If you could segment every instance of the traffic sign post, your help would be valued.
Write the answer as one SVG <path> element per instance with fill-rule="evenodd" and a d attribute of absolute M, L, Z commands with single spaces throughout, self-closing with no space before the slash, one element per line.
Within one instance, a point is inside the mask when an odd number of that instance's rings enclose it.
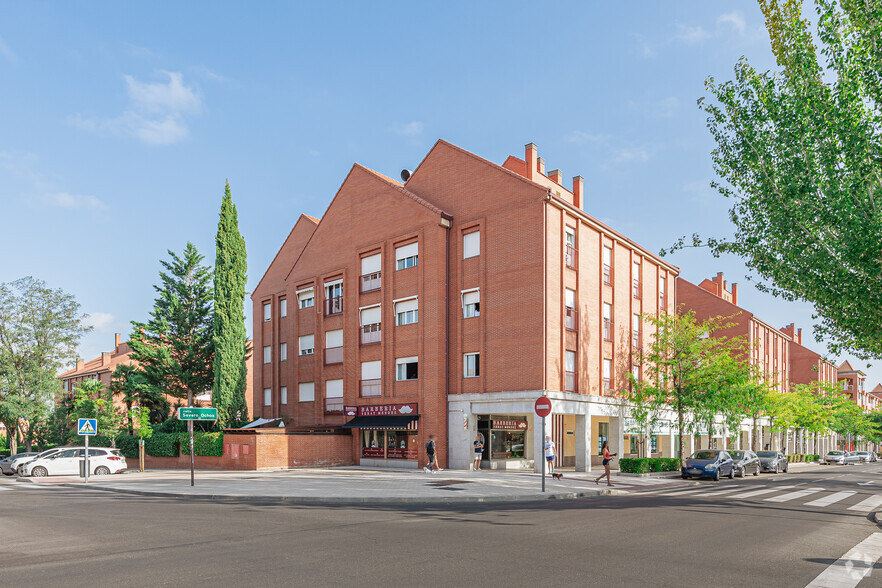
<path fill-rule="evenodd" d="M 550 399 L 544 396 L 537 399 L 534 405 L 535 412 L 542 420 L 541 445 L 543 449 L 541 453 L 541 459 L 542 467 L 541 471 L 542 485 L 542 492 L 545 493 L 545 475 L 546 461 L 544 453 L 545 433 L 545 419 L 551 412 L 552 408 Z"/>
<path fill-rule="evenodd" d="M 84 437 L 85 453 L 85 462 L 84 475 L 85 479 L 84 483 L 88 484 L 89 472 L 89 437 L 92 436 L 97 435 L 97 419 L 82 418 L 78 419 L 77 434 Z"/>
<path fill-rule="evenodd" d="M 218 412 L 216 408 L 178 407 L 177 412 L 178 419 L 188 421 L 188 425 L 190 452 L 191 480 L 191 486 L 195 486 L 194 448 L 194 421 L 199 420 L 209 420 L 216 421 L 218 418 Z"/>

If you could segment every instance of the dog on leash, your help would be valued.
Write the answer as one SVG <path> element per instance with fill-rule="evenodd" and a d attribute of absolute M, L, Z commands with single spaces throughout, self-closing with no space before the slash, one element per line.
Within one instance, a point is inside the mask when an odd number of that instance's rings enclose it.
<path fill-rule="evenodd" d="M 561 473 L 552 473 L 552 477 L 557 480 L 561 480 L 563 476 L 562 475 Z"/>

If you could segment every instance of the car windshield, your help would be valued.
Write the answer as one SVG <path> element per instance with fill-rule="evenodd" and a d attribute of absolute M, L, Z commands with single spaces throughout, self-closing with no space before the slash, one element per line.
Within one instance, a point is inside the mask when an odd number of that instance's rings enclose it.
<path fill-rule="evenodd" d="M 744 457 L 744 451 L 731 451 L 730 453 L 732 458 L 735 459 L 740 459 Z"/>
<path fill-rule="evenodd" d="M 37 455 L 37 458 L 41 458 L 46 457 L 53 454 L 53 453 L 57 453 L 58 450 L 54 449 L 52 449 L 43 452 Z"/>
<path fill-rule="evenodd" d="M 777 456 L 777 452 L 767 451 L 760 451 L 762 452 L 757 452 L 758 457 L 763 458 L 773 458 Z"/>
<path fill-rule="evenodd" d="M 828 452 L 828 455 L 842 455 L 845 453 L 842 451 L 832 451 Z"/>
<path fill-rule="evenodd" d="M 693 454 L 692 459 L 703 460 L 714 460 L 718 457 L 718 452 L 714 451 L 698 451 Z"/>

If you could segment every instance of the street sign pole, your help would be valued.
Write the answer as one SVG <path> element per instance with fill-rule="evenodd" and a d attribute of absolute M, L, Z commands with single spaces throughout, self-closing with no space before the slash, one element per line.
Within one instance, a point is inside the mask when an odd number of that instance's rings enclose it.
<path fill-rule="evenodd" d="M 188 423 L 189 434 L 190 456 L 191 482 L 191 487 L 195 485 L 194 466 L 194 421 L 190 420 Z"/>
<path fill-rule="evenodd" d="M 87 435 L 84 440 L 85 442 L 85 482 L 87 485 L 89 478 L 89 469 L 90 471 L 89 462 L 89 436 Z"/>
<path fill-rule="evenodd" d="M 544 453 L 545 433 L 545 428 L 546 420 L 544 416 L 542 418 L 542 433 L 541 437 L 543 449 L 541 463 L 542 461 L 542 493 L 545 493 L 546 489 L 546 479 L 545 481 L 546 474 L 545 470 L 546 466 L 546 461 Z"/>
<path fill-rule="evenodd" d="M 542 476 L 542 492 L 545 493 L 545 485 L 546 463 L 545 453 L 546 421 L 546 417 L 551 413 L 552 407 L 550 399 L 544 396 L 537 399 L 534 405 L 534 411 L 542 420 L 542 429 L 540 445 L 540 457 L 542 465 L 541 470 Z"/>
<path fill-rule="evenodd" d="M 200 408 L 192 407 L 178 407 L 177 414 L 179 420 L 186 420 L 188 424 L 190 454 L 191 486 L 195 486 L 194 429 L 194 420 L 212 420 L 216 421 L 218 417 L 217 409 L 212 407 L 208 408 Z"/>

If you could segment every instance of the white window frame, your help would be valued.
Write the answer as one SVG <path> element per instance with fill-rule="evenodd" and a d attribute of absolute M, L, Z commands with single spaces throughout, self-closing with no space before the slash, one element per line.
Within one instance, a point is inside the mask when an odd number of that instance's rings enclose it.
<path fill-rule="evenodd" d="M 284 343 L 280 343 L 280 362 L 288 361 L 287 360 L 287 343 L 282 342 Z"/>
<path fill-rule="evenodd" d="M 264 406 L 271 406 L 272 404 L 272 392 L 271 388 L 264 388 Z"/>
<path fill-rule="evenodd" d="M 281 300 L 280 298 L 280 318 L 284 318 L 287 317 L 287 300 L 286 298 L 282 298 Z"/>
<path fill-rule="evenodd" d="M 287 386 L 281 386 L 280 389 L 280 404 L 283 405 L 287 405 L 288 401 L 287 388 Z"/>
<path fill-rule="evenodd" d="M 300 356 L 313 355 L 315 351 L 315 339 L 314 334 L 307 334 L 299 337 L 298 342 L 299 354 Z M 310 343 L 309 338 L 313 339 Z"/>
<path fill-rule="evenodd" d="M 475 378 L 480 377 L 480 353 L 478 352 L 463 353 L 463 378 Z"/>
<path fill-rule="evenodd" d="M 343 296 L 343 279 L 337 279 L 324 284 L 325 299 L 339 298 Z"/>
<path fill-rule="evenodd" d="M 480 288 L 475 288 L 461 291 L 461 298 L 463 313 L 463 318 L 472 318 L 480 316 Z M 473 300 L 475 296 L 477 296 L 477 300 Z"/>
<path fill-rule="evenodd" d="M 395 322 L 396 326 L 400 326 L 417 323 L 419 321 L 418 310 L 418 297 L 414 296 L 409 298 L 395 300 L 393 301 L 395 310 Z M 407 304 L 407 310 L 399 310 L 399 305 L 413 301 L 413 308 L 408 308 L 412 305 Z"/>
<path fill-rule="evenodd" d="M 266 364 L 270 364 L 272 359 L 271 348 L 271 346 L 264 346 L 263 349 L 263 363 Z"/>
<path fill-rule="evenodd" d="M 382 320 L 382 312 L 380 304 L 373 305 L 359 308 L 359 322 L 361 327 L 378 324 L 381 324 Z M 366 311 L 375 309 L 379 314 L 378 320 L 368 322 L 366 318 Z M 373 311 L 369 314 L 375 314 Z"/>
<path fill-rule="evenodd" d="M 565 371 L 576 373 L 576 352 L 572 350 L 565 350 Z"/>
<path fill-rule="evenodd" d="M 315 386 L 314 382 L 303 382 L 299 383 L 298 390 L 298 402 L 313 402 L 315 399 Z"/>
<path fill-rule="evenodd" d="M 576 299 L 576 291 L 569 288 L 565 288 L 565 307 L 569 309 L 575 309 Z"/>
<path fill-rule="evenodd" d="M 565 246 L 569 246 L 576 250 L 575 228 L 569 226 L 565 226 Z"/>
<path fill-rule="evenodd" d="M 412 357 L 400 358 L 396 359 L 396 381 L 414 381 L 419 379 L 419 363 L 417 355 Z M 411 379 L 406 377 L 408 369 L 407 366 L 411 365 L 416 364 L 417 375 Z"/>
<path fill-rule="evenodd" d="M 270 301 L 263 304 L 263 318 L 264 322 L 271 322 L 271 310 L 272 306 Z"/>
<path fill-rule="evenodd" d="M 463 233 L 463 259 L 466 259 L 479 256 L 480 254 L 480 230 Z"/>
<path fill-rule="evenodd" d="M 418 242 L 408 244 L 396 248 L 396 271 L 410 268 L 418 265 L 418 255 L 419 251 Z"/>
<path fill-rule="evenodd" d="M 299 290 L 295 293 L 298 299 L 298 307 L 302 309 L 314 307 L 315 301 L 315 291 L 314 287 L 310 287 L 305 289 Z"/>
<path fill-rule="evenodd" d="M 612 320 L 612 305 L 608 303 L 603 303 L 602 308 L 603 313 L 601 317 L 605 320 Z"/>

